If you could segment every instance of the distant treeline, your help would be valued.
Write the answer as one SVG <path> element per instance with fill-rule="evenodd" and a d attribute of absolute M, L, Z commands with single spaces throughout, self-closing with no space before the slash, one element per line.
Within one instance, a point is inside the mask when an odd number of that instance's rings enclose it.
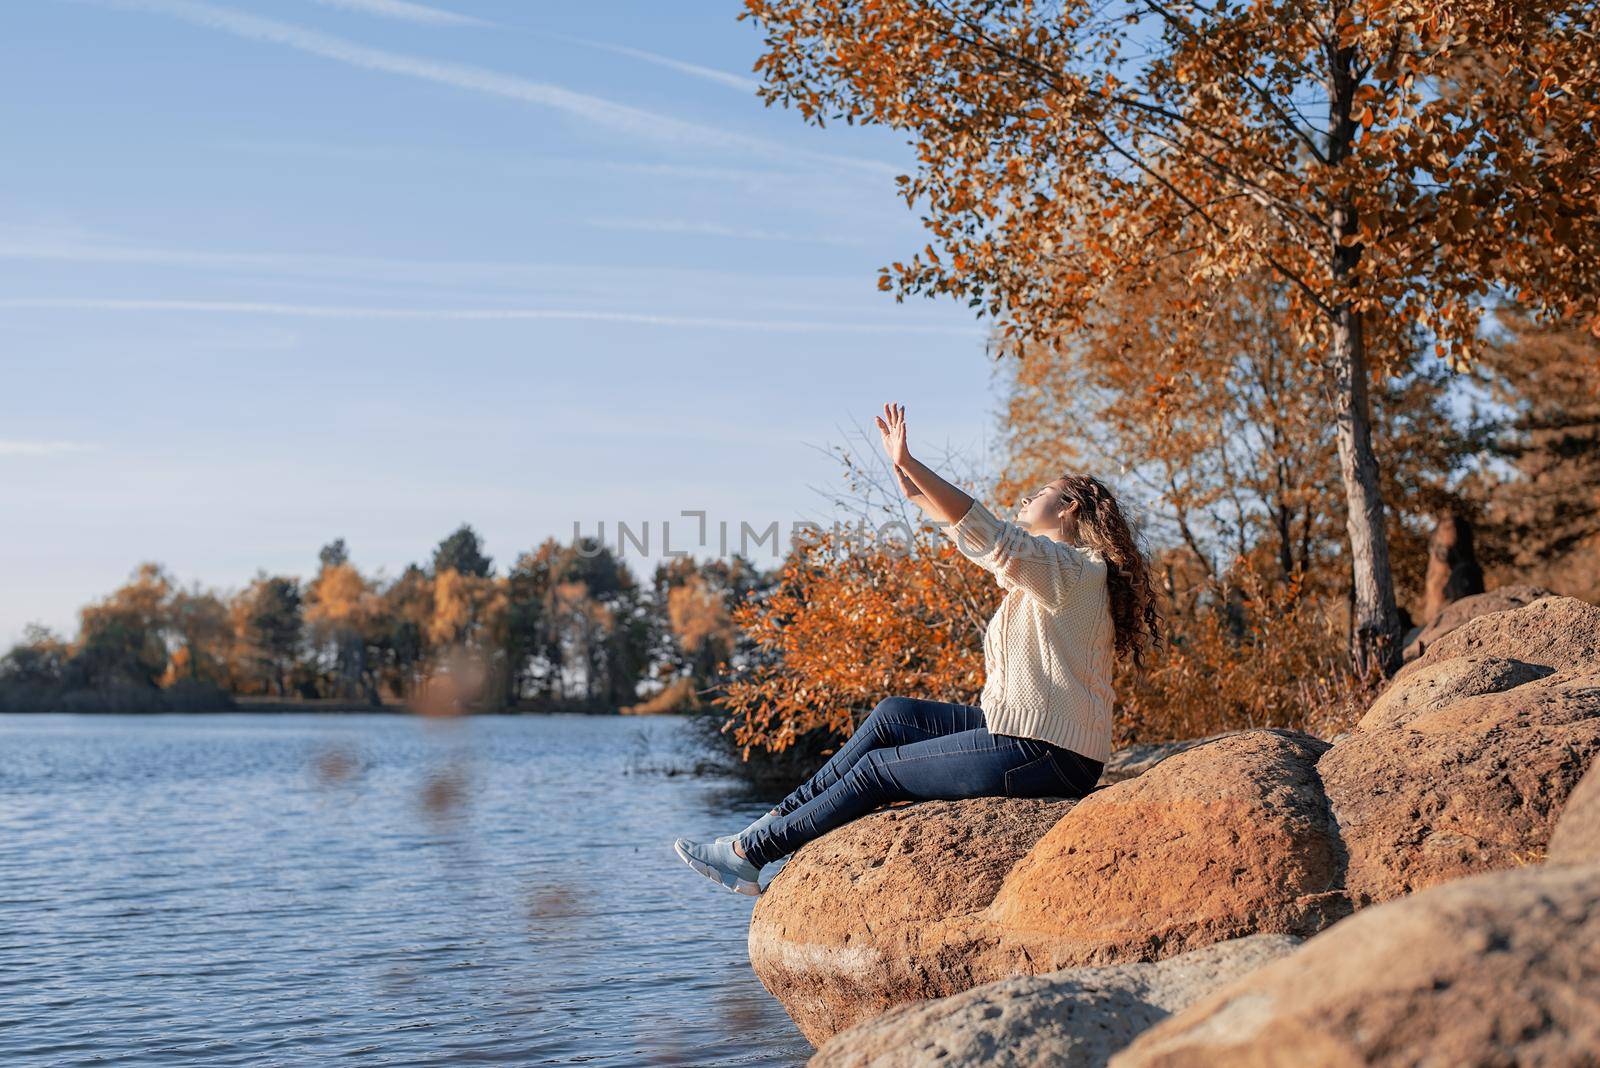
<path fill-rule="evenodd" d="M 465 524 L 440 542 L 426 565 L 412 564 L 395 578 L 364 574 L 353 562 L 342 537 L 321 548 L 318 571 L 309 579 L 261 572 L 241 590 L 223 591 L 180 585 L 161 564 L 144 562 L 121 588 L 81 610 L 78 634 L 70 640 L 36 625 L 0 661 L 0 711 L 211 711 L 233 707 L 235 696 L 346 701 L 355 706 L 437 702 L 444 710 L 696 711 L 706 707 L 717 678 L 741 653 L 731 614 L 735 605 L 771 581 L 741 557 L 702 563 L 685 558 L 658 565 L 647 588 L 607 547 L 588 537 L 566 547 L 549 538 L 498 574 L 474 530 Z"/>

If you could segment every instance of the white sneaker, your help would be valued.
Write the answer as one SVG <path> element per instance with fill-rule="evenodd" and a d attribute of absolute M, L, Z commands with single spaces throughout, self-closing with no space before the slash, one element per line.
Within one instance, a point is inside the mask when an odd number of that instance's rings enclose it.
<path fill-rule="evenodd" d="M 685 838 L 678 838 L 674 843 L 674 850 L 691 868 L 729 890 L 751 896 L 758 896 L 762 891 L 759 882 L 760 869 L 751 862 L 735 853 L 731 845 L 726 843 L 701 843 Z"/>

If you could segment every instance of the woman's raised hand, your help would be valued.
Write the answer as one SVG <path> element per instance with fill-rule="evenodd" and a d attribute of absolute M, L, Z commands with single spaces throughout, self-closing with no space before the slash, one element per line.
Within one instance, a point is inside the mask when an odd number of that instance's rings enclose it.
<path fill-rule="evenodd" d="M 884 448 L 892 464 L 899 468 L 903 466 L 912 458 L 908 448 L 904 406 L 896 404 L 885 404 L 883 415 L 875 417 Z"/>

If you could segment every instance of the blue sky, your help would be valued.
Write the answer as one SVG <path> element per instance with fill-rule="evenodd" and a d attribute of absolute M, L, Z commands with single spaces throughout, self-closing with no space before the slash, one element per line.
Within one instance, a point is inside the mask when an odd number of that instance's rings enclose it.
<path fill-rule="evenodd" d="M 921 246 L 926 237 L 892 182 L 912 164 L 904 140 L 886 129 L 806 126 L 795 112 L 762 106 L 751 70 L 761 39 L 736 2 L 547 4 L 482 0 L 32 1 L 0 5 L 0 456 L 6 522 L 0 525 L 0 641 L 10 644 L 34 620 L 72 634 L 79 606 L 119 585 L 140 560 L 160 560 L 182 580 L 234 589 L 260 568 L 309 577 L 320 545 L 342 535 L 362 569 L 396 574 L 464 520 L 478 528 L 498 566 L 545 538 L 649 521 L 658 558 L 661 521 L 698 508 L 733 527 L 831 519 L 824 490 L 842 484 L 828 447 L 850 443 L 887 399 L 907 404 L 913 444 L 988 460 L 997 406 L 982 325 L 955 301 L 895 300 L 876 290 L 876 268 Z M 687 518 L 674 523 L 674 547 L 709 556 L 691 540 Z"/>

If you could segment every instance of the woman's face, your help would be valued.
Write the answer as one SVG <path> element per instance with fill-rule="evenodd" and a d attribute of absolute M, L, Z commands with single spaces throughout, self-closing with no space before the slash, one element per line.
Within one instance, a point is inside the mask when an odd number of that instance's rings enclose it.
<path fill-rule="evenodd" d="M 1072 505 L 1064 499 L 1062 480 L 1056 480 L 1037 488 L 1023 498 L 1016 514 L 1016 522 L 1031 533 L 1055 536 L 1060 534 L 1064 524 L 1070 531 L 1072 524 L 1070 514 L 1064 522 L 1061 514 L 1064 509 L 1070 511 L 1074 510 Z"/>

